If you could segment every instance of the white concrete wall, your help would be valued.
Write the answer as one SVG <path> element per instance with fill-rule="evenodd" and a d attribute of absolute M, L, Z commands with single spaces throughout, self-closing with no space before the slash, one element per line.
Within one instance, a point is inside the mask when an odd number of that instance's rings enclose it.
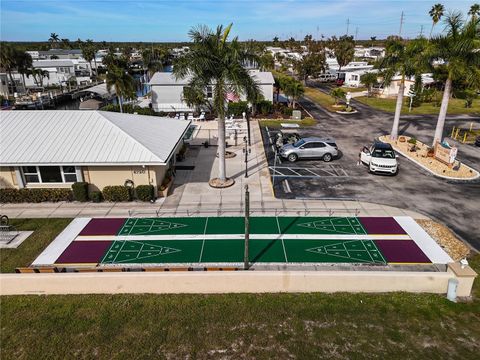
<path fill-rule="evenodd" d="M 450 272 L 418 272 L 324 271 L 231 271 L 186 272 L 157 272 L 89 273 L 19 274 L 0 274 L 0 295 L 39 294 L 130 293 L 266 293 L 289 292 L 396 292 L 401 291 L 417 293 L 421 292 L 443 294 L 447 291 L 448 280 L 456 276 Z M 458 296 L 469 296 L 467 293 Z"/>

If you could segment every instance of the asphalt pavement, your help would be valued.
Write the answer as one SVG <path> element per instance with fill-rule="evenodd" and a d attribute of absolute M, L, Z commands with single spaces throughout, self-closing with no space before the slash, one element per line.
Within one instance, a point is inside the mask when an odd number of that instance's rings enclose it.
<path fill-rule="evenodd" d="M 352 105 L 360 112 L 356 114 L 344 115 L 329 112 L 306 98 L 299 102 L 317 121 L 317 125 L 300 130 L 301 136 L 330 136 L 335 138 L 342 153 L 342 157 L 327 164 L 320 160 L 297 161 L 294 167 L 320 168 L 334 164 L 341 169 L 344 176 L 290 177 L 287 184 L 281 181 L 276 182 L 275 190 L 277 197 L 284 198 L 311 199 L 352 199 L 388 205 L 413 210 L 424 214 L 446 225 L 474 248 L 480 252 L 480 180 L 464 183 L 437 178 L 407 159 L 400 157 L 400 170 L 398 176 L 369 175 L 367 167 L 358 164 L 358 155 L 361 147 L 370 144 L 376 137 L 390 133 L 393 120 L 393 114 L 378 111 L 353 100 Z M 423 142 L 430 143 L 433 139 L 436 122 L 436 116 L 402 116 L 400 123 L 400 134 L 412 136 Z M 480 148 L 464 144 L 456 143 L 459 148 L 458 158 L 466 164 L 480 171 Z M 480 119 L 469 115 L 447 117 L 446 133 L 454 126 L 468 126 L 472 121 L 476 123 L 476 128 L 480 127 Z M 278 166 L 288 167 L 293 165 L 285 161 Z M 273 165 L 274 156 L 269 154 L 269 164 Z"/>

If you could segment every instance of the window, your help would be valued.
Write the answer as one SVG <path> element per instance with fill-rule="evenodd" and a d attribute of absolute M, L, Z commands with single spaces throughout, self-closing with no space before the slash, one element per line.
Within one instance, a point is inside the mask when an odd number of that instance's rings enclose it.
<path fill-rule="evenodd" d="M 61 166 L 63 167 L 55 166 L 23 166 L 22 169 L 23 174 L 26 184 L 31 183 L 72 183 L 77 181 L 77 177 L 76 173 L 75 166 Z"/>
<path fill-rule="evenodd" d="M 207 99 L 209 99 L 213 98 L 213 87 L 211 86 L 207 86 L 206 89 L 206 95 Z"/>
<path fill-rule="evenodd" d="M 63 170 L 64 178 L 65 182 L 75 182 L 77 181 L 77 177 L 75 167 L 73 166 L 63 166 Z"/>
<path fill-rule="evenodd" d="M 353 81 L 357 81 L 358 79 L 358 75 L 352 75 L 352 79 Z"/>
<path fill-rule="evenodd" d="M 43 166 L 39 167 L 41 179 L 42 179 L 42 183 L 58 183 L 63 182 L 62 179 L 61 170 L 60 172 L 60 167 L 54 166 Z"/>
<path fill-rule="evenodd" d="M 25 179 L 26 182 L 29 183 L 38 183 L 40 182 L 37 168 L 34 166 L 30 166 L 26 167 L 23 167 L 22 169 Z"/>

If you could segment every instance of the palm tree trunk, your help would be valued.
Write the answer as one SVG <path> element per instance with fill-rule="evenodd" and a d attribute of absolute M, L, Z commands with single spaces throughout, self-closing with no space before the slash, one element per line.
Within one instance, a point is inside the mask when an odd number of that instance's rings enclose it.
<path fill-rule="evenodd" d="M 98 69 L 96 60 L 96 56 L 94 56 L 95 71 L 95 76 L 98 77 Z"/>
<path fill-rule="evenodd" d="M 117 96 L 119 103 L 120 112 L 123 113 L 123 109 L 122 98 L 120 95 Z"/>
<path fill-rule="evenodd" d="M 443 139 L 443 134 L 446 116 L 447 114 L 448 105 L 451 93 L 452 85 L 452 81 L 450 77 L 446 81 L 441 106 L 437 123 L 433 143 L 433 147 L 437 142 L 441 142 Z"/>
<path fill-rule="evenodd" d="M 90 76 L 91 78 L 93 74 L 92 71 L 92 64 L 90 59 L 89 64 L 90 65 L 89 68 Z"/>
<path fill-rule="evenodd" d="M 436 23 L 432 23 L 432 25 L 429 36 L 429 39 L 431 39 L 432 34 L 435 24 Z"/>
<path fill-rule="evenodd" d="M 405 85 L 405 79 L 403 75 L 399 86 L 399 91 L 397 97 L 396 107 L 395 112 L 393 125 L 392 127 L 391 136 L 390 136 L 392 140 L 396 140 L 398 136 L 399 121 L 400 119 L 401 110 L 403 102 L 404 93 Z"/>
<path fill-rule="evenodd" d="M 11 71 L 8 71 L 9 77 L 10 77 L 11 87 L 12 95 L 14 95 L 14 93 L 15 93 L 17 89 L 16 90 L 16 85 L 12 75 Z"/>
<path fill-rule="evenodd" d="M 225 157 L 226 145 L 225 122 L 225 118 L 223 110 L 221 113 L 219 111 L 218 126 L 218 143 L 219 165 L 219 177 L 218 175 L 219 180 L 223 182 L 226 181 L 226 166 Z"/>
<path fill-rule="evenodd" d="M 22 75 L 22 79 L 24 88 L 24 92 L 26 93 L 26 88 L 25 75 L 24 73 L 20 74 Z"/>

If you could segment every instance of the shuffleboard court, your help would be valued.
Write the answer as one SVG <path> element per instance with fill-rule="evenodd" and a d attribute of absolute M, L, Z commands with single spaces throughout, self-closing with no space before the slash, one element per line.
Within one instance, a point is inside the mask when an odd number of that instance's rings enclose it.
<path fill-rule="evenodd" d="M 117 232 L 110 235 L 118 234 L 119 236 L 150 235 L 194 235 L 203 234 L 208 235 L 227 234 L 243 234 L 245 230 L 244 218 L 240 217 L 198 217 L 180 218 L 130 218 L 125 220 L 123 225 Z M 250 230 L 252 234 L 297 234 L 368 235 L 359 219 L 352 217 L 252 217 L 250 220 Z M 89 234 L 94 235 L 90 230 Z"/>
<path fill-rule="evenodd" d="M 148 263 L 152 264 L 169 263 L 242 263 L 244 254 L 244 240 L 236 239 L 220 239 L 194 240 L 150 240 L 146 241 L 128 240 L 114 241 L 104 256 L 99 262 L 103 264 L 131 264 Z M 273 239 L 254 239 L 249 241 L 249 260 L 253 263 L 351 263 L 386 264 L 386 261 L 374 241 L 366 240 L 339 240 L 335 241 L 323 240 Z"/>
<path fill-rule="evenodd" d="M 245 250 L 245 225 L 243 217 L 160 217 L 156 218 L 75 219 L 34 262 L 34 266 L 51 264 L 66 266 L 84 264 L 88 266 L 174 264 L 174 266 L 221 264 L 237 266 L 242 264 Z M 394 264 L 445 264 L 452 260 L 432 238 L 427 235 L 413 219 L 406 217 L 378 217 L 374 218 L 293 216 L 286 217 L 250 217 L 249 261 L 253 264 L 353 264 L 383 265 Z"/>

